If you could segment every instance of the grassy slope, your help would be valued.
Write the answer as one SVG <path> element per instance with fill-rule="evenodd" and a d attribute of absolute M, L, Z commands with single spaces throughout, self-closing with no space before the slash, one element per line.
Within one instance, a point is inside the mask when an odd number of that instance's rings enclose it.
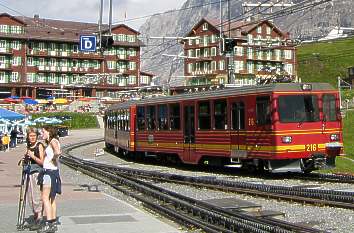
<path fill-rule="evenodd" d="M 330 83 L 335 86 L 337 85 L 337 77 L 347 77 L 347 68 L 354 65 L 354 38 L 350 38 L 350 39 L 327 42 L 304 44 L 298 47 L 297 51 L 298 67 L 298 75 L 303 81 L 308 82 L 326 82 Z"/>
<path fill-rule="evenodd" d="M 354 66 L 354 38 L 349 38 L 351 39 L 340 40 L 329 42 L 306 44 L 299 46 L 297 51 L 298 67 L 298 74 L 303 82 L 327 82 L 335 86 L 337 85 L 337 77 L 347 77 L 347 67 Z M 351 159 L 354 159 L 354 111 L 348 111 L 345 118 L 343 120 L 344 125 L 343 129 L 344 145 L 346 156 Z M 342 172 L 347 172 L 354 173 L 354 162 L 344 158 L 337 158 L 337 168 L 331 171 Z M 353 92 L 348 95 L 352 96 Z"/>

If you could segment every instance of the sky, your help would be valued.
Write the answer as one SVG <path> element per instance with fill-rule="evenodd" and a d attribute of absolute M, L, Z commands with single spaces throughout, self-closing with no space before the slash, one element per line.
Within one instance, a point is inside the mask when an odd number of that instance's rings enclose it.
<path fill-rule="evenodd" d="M 6 12 L 12 15 L 24 15 L 32 18 L 35 14 L 39 14 L 40 18 L 45 18 L 86 22 L 94 23 L 98 22 L 100 0 L 0 0 L 0 12 Z M 144 19 L 123 22 L 124 18 L 129 19 L 148 15 L 174 9 L 179 9 L 186 0 L 113 0 L 113 23 L 124 23 L 137 30 L 145 22 L 146 18 Z M 104 0 L 105 5 L 104 9 L 103 20 L 104 23 L 108 23 L 109 12 L 109 8 L 108 6 L 109 0 Z"/>

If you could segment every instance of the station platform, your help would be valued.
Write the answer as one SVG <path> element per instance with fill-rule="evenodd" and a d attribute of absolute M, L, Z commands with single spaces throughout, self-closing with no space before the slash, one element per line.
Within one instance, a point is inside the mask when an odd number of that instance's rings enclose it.
<path fill-rule="evenodd" d="M 58 210 L 58 215 L 60 222 L 57 233 L 115 233 L 119 232 L 130 233 L 174 233 L 181 232 L 176 224 L 174 225 L 168 221 L 166 222 L 143 210 L 137 208 L 104 192 L 91 192 L 87 189 L 74 182 L 64 174 L 62 174 L 62 183 L 63 194 L 57 196 Z M 20 144 L 18 147 L 6 152 L 0 152 L 0 233 L 11 233 L 18 232 L 16 228 L 21 169 L 17 164 L 20 159 L 23 155 L 25 150 L 25 144 Z M 103 129 L 90 129 L 88 130 L 77 130 L 71 131 L 69 136 L 61 139 L 62 145 L 93 139 L 103 136 Z M 31 214 L 28 204 L 27 206 L 26 217 Z M 23 230 L 24 233 L 36 231 Z"/>

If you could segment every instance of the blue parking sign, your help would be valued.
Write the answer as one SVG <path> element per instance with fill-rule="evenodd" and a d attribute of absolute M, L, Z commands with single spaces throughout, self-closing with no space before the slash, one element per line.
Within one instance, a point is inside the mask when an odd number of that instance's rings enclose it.
<path fill-rule="evenodd" d="M 80 43 L 79 50 L 83 52 L 96 52 L 96 47 L 97 39 L 95 35 L 81 35 L 80 38 Z"/>

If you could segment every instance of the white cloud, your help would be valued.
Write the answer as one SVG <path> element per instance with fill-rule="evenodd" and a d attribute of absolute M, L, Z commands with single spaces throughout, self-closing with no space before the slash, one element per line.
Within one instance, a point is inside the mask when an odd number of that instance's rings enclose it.
<path fill-rule="evenodd" d="M 86 22 L 97 22 L 98 20 L 99 8 L 100 0 L 63 0 L 59 1 L 55 0 L 2 0 L 0 3 L 29 17 L 33 17 L 34 14 L 38 14 L 41 16 L 39 17 L 63 20 L 70 20 Z M 172 9 L 179 9 L 186 0 L 113 0 L 113 21 L 118 22 L 124 20 L 125 13 L 129 19 L 166 11 Z M 130 26 L 136 29 L 147 19 L 143 19 L 139 20 L 125 22 Z M 104 22 L 108 23 L 108 0 L 104 0 L 105 4 L 104 13 Z M 18 13 L 11 11 L 0 5 L 0 12 L 6 12 L 13 15 L 19 15 Z"/>

